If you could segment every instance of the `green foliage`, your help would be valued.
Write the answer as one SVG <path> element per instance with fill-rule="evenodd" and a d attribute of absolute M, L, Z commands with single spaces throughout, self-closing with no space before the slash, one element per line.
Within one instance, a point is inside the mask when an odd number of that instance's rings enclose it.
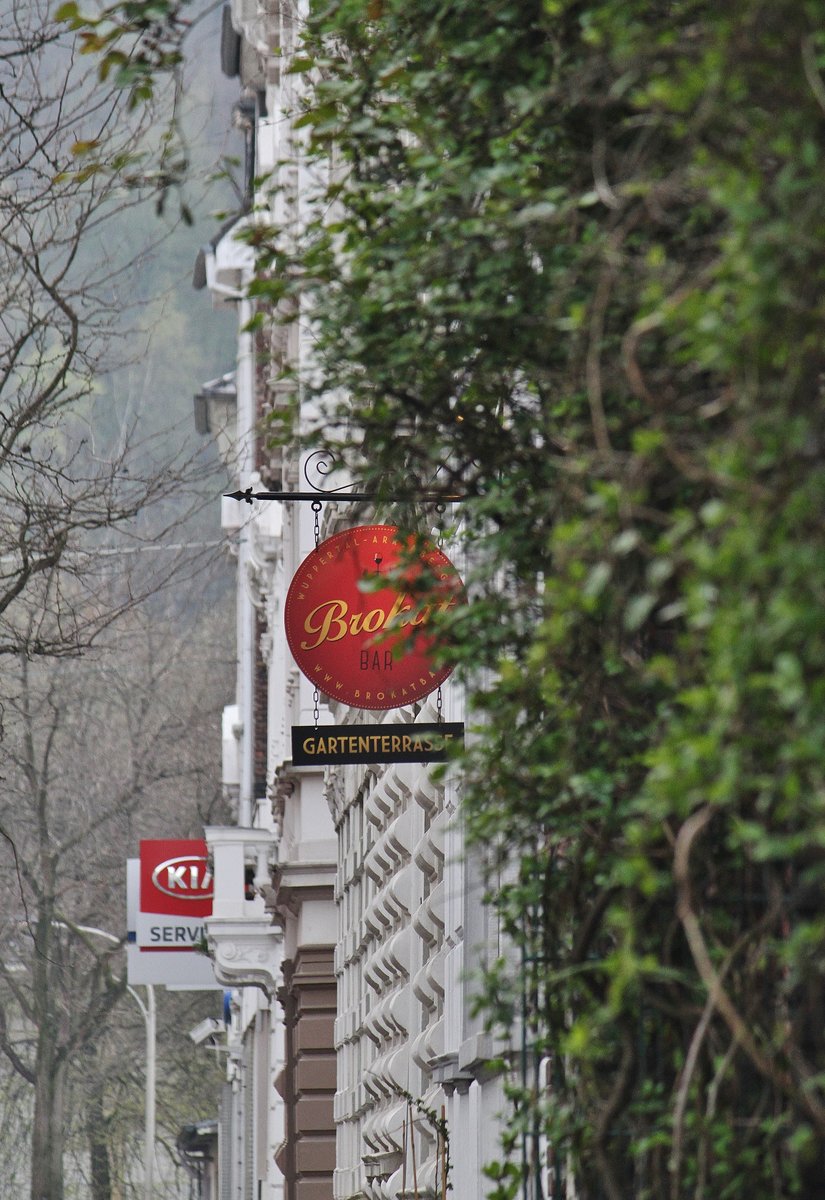
<path fill-rule="evenodd" d="M 260 258 L 253 296 L 281 320 L 311 307 L 316 341 L 312 375 L 295 384 L 324 406 L 324 430 L 349 430 L 340 445 L 367 486 L 398 490 L 440 482 L 467 494 L 460 513 L 472 568 L 469 605 L 446 622 L 447 650 L 468 682 L 480 735 L 466 762 L 469 828 L 508 882 L 489 897 L 525 958 L 520 975 L 491 971 L 485 999 L 492 1023 L 525 1011 L 531 1054 L 552 1060 L 552 1087 L 515 1090 L 507 1152 L 539 1128 L 583 1198 L 810 1196 L 822 1179 L 825 1126 L 823 972 L 825 575 L 822 305 L 825 277 L 825 20 L 824 0 L 744 0 L 734 7 L 691 0 L 416 0 L 318 0 L 295 69 L 309 76 L 308 106 L 295 123 L 307 131 L 311 154 L 336 164 L 298 246 L 261 223 L 248 232 Z M 63 13 L 139 100 L 143 75 L 122 78 L 117 36 L 64 5 Z M 114 6 L 109 18 L 140 39 L 136 21 L 168 19 L 144 3 Z M 520 1167 L 512 1157 L 490 1167 L 501 1198 L 519 1191 Z M 290 405 L 283 406 L 277 437 L 289 439 Z"/>
<path fill-rule="evenodd" d="M 127 90 L 129 107 L 135 107 L 151 99 L 155 93 L 158 78 L 176 69 L 183 60 L 182 42 L 187 24 L 182 12 L 188 0 L 118 0 L 96 13 L 82 12 L 76 0 L 65 0 L 55 11 L 54 20 L 65 24 L 78 35 L 80 54 L 97 55 L 99 80 Z"/>
<path fill-rule="evenodd" d="M 522 973 L 491 972 L 485 999 L 492 1023 L 525 1014 L 531 1054 L 552 1060 L 553 1086 L 514 1096 L 510 1149 L 536 1127 L 549 1134 L 559 1171 L 572 1170 L 580 1198 L 810 1195 L 823 1173 L 825 773 L 825 584 L 822 297 L 825 292 L 824 3 L 748 0 L 734 7 L 650 0 L 452 0 L 334 0 L 315 6 L 298 69 L 314 80 L 303 116 L 313 154 L 336 163 L 296 257 L 276 228 L 253 228 L 261 268 L 254 295 L 288 319 L 300 298 L 315 316 L 315 374 L 300 385 L 325 405 L 325 427 L 350 430 L 340 445 L 368 487 L 457 486 L 468 496 L 460 510 L 471 563 L 470 606 L 448 618 L 448 651 L 468 683 L 480 734 L 466 761 L 469 828 L 508 882 L 489 897 L 525 958 Z M 501 1198 L 521 1189 L 520 1166 L 514 1158 L 490 1166 Z"/>
<path fill-rule="evenodd" d="M 163 80 L 171 84 L 171 100 L 164 95 L 164 108 L 156 143 L 129 154 L 114 154 L 104 140 L 77 140 L 71 150 L 78 163 L 75 169 L 61 171 L 56 178 L 82 184 L 99 176 L 156 196 L 156 214 L 163 216 L 170 193 L 176 193 L 180 218 L 186 225 L 193 225 L 194 215 L 182 192 L 192 168 L 180 113 L 183 90 L 182 68 L 184 60 L 185 39 L 194 21 L 186 13 L 191 0 L 116 0 L 95 12 L 83 11 L 76 0 L 65 0 L 55 9 L 53 19 L 57 27 L 63 26 L 75 36 L 78 54 L 91 57 L 100 83 L 120 94 L 127 110 L 147 111 L 158 99 Z"/>

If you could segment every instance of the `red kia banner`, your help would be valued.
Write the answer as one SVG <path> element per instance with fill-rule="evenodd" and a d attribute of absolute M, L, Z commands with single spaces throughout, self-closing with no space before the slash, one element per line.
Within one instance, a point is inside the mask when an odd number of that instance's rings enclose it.
<path fill-rule="evenodd" d="M 285 628 L 290 649 L 300 669 L 324 695 L 362 709 L 383 710 L 404 706 L 425 697 L 448 677 L 451 668 L 435 668 L 432 661 L 433 640 L 427 628 L 434 611 L 451 609 L 461 598 L 464 589 L 458 572 L 441 549 L 429 543 L 410 564 L 406 562 L 406 548 L 395 526 L 373 525 L 346 530 L 324 541 L 305 559 L 290 585 L 285 606 Z M 400 589 L 388 579 L 384 587 L 380 579 L 403 562 L 409 590 Z M 435 580 L 421 603 L 415 588 L 426 574 Z"/>
<path fill-rule="evenodd" d="M 207 862 L 207 847 L 205 841 L 192 839 L 165 839 L 161 840 L 141 840 L 140 845 L 140 912 L 189 917 L 203 917 L 211 914 L 213 889 Z"/>

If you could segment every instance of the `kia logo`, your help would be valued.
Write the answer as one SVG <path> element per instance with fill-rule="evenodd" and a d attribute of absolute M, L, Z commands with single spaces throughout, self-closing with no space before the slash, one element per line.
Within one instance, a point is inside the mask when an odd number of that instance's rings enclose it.
<path fill-rule="evenodd" d="M 158 890 L 166 895 L 181 899 L 202 900 L 212 898 L 212 878 L 205 858 L 193 855 L 187 855 L 169 859 L 157 865 L 152 873 L 152 883 Z"/>

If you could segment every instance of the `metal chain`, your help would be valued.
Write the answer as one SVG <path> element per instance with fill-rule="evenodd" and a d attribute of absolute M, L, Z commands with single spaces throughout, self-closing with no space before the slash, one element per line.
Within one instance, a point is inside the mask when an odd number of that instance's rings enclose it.
<path fill-rule="evenodd" d="M 441 684 L 439 685 L 436 694 L 436 709 L 437 721 L 439 724 L 443 723 L 443 696 Z M 439 519 L 437 545 L 439 550 L 443 549 L 444 533 L 443 522 Z M 446 510 L 446 504 L 440 503 L 435 506 L 440 519 Z"/>
<path fill-rule="evenodd" d="M 439 517 L 437 540 L 437 546 L 439 549 L 443 549 L 444 534 L 443 523 L 441 519 L 446 511 L 446 504 L 440 503 L 435 505 L 435 510 Z"/>
<path fill-rule="evenodd" d="M 311 505 L 314 516 L 314 536 L 315 548 L 318 548 L 320 540 L 320 515 L 322 508 L 322 503 L 316 499 Z M 313 691 L 313 714 L 315 731 L 319 729 L 320 712 L 320 693 L 316 687 Z"/>
<path fill-rule="evenodd" d="M 320 513 L 322 509 L 322 503 L 316 500 L 312 502 L 311 507 L 314 514 L 314 538 L 316 550 L 320 540 Z"/>

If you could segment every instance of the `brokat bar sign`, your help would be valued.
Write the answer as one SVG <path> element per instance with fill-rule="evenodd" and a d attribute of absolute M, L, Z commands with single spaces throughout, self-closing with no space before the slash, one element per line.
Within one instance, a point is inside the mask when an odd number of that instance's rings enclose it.
<path fill-rule="evenodd" d="M 432 661 L 433 640 L 426 627 L 434 611 L 447 611 L 460 601 L 464 590 L 459 574 L 443 551 L 430 543 L 407 569 L 410 590 L 406 594 L 394 585 L 380 586 L 381 576 L 399 566 L 406 549 L 395 526 L 376 525 L 351 528 L 324 541 L 306 558 L 291 583 L 285 605 L 285 628 L 290 649 L 300 669 L 324 695 L 354 707 L 372 710 L 386 710 L 416 702 L 438 687 L 450 675 L 450 668 L 436 668 Z M 422 605 L 414 593 L 425 572 L 435 580 Z"/>

